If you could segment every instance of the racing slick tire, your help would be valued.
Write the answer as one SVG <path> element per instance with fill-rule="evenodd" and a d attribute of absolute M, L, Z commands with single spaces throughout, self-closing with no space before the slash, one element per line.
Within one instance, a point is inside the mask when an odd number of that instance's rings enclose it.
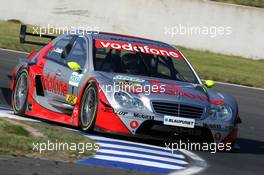
<path fill-rule="evenodd" d="M 81 102 L 81 108 L 79 121 L 80 125 L 80 130 L 88 132 L 93 131 L 94 126 L 95 124 L 98 108 L 98 92 L 97 88 L 95 84 L 92 83 L 88 85 L 89 86 L 85 89 Z"/>
<path fill-rule="evenodd" d="M 29 91 L 29 84 L 28 73 L 26 70 L 22 70 L 18 75 L 17 77 L 16 77 L 14 90 L 12 94 L 12 106 L 14 113 L 14 114 L 19 115 L 25 115 L 25 113 L 27 106 L 27 99 Z"/>

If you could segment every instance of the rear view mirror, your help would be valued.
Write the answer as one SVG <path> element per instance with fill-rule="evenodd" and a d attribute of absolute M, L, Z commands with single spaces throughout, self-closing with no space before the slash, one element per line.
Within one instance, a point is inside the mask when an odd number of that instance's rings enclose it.
<path fill-rule="evenodd" d="M 212 88 L 215 84 L 216 83 L 212 80 L 205 80 L 204 85 L 208 88 Z"/>
<path fill-rule="evenodd" d="M 81 66 L 76 62 L 68 62 L 67 64 L 69 68 L 73 71 L 81 71 Z"/>

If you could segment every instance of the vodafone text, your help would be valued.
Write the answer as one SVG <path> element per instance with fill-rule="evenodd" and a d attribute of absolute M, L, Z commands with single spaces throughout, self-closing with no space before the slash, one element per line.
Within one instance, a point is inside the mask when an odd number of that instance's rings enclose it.
<path fill-rule="evenodd" d="M 142 52 L 142 53 L 158 55 L 163 56 L 183 59 L 183 57 L 180 53 L 179 51 L 171 49 L 161 48 L 152 46 L 135 44 L 129 43 L 119 42 L 107 40 L 96 40 L 96 48 L 106 48 L 120 50 L 124 50 L 134 52 Z"/>

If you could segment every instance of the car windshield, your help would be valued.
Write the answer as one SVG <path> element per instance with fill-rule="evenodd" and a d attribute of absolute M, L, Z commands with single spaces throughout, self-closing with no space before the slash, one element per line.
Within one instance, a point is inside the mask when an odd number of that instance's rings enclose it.
<path fill-rule="evenodd" d="M 94 40 L 94 66 L 95 70 L 114 73 L 122 73 L 126 74 L 153 77 L 186 82 L 195 83 L 199 83 L 193 72 L 183 57 L 180 52 L 174 49 L 162 48 L 144 45 L 127 43 L 107 40 Z"/>

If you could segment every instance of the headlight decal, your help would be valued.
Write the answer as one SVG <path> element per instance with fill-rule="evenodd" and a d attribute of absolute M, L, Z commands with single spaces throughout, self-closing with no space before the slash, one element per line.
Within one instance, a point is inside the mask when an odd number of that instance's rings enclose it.
<path fill-rule="evenodd" d="M 135 97 L 133 97 L 129 94 L 127 92 L 119 91 L 120 92 L 115 92 L 114 97 L 115 100 L 117 104 L 121 106 L 121 107 L 132 108 L 140 109 L 144 109 L 144 105 L 142 101 L 139 99 Z"/>
<path fill-rule="evenodd" d="M 208 115 L 211 119 L 215 120 L 226 121 L 230 121 L 232 118 L 232 110 L 230 106 L 226 104 L 217 104 L 219 105 L 212 104 L 209 109 L 208 111 Z"/>
<path fill-rule="evenodd" d="M 211 99 L 210 104 L 219 105 L 223 105 L 224 103 L 224 101 L 222 100 L 212 100 Z"/>

